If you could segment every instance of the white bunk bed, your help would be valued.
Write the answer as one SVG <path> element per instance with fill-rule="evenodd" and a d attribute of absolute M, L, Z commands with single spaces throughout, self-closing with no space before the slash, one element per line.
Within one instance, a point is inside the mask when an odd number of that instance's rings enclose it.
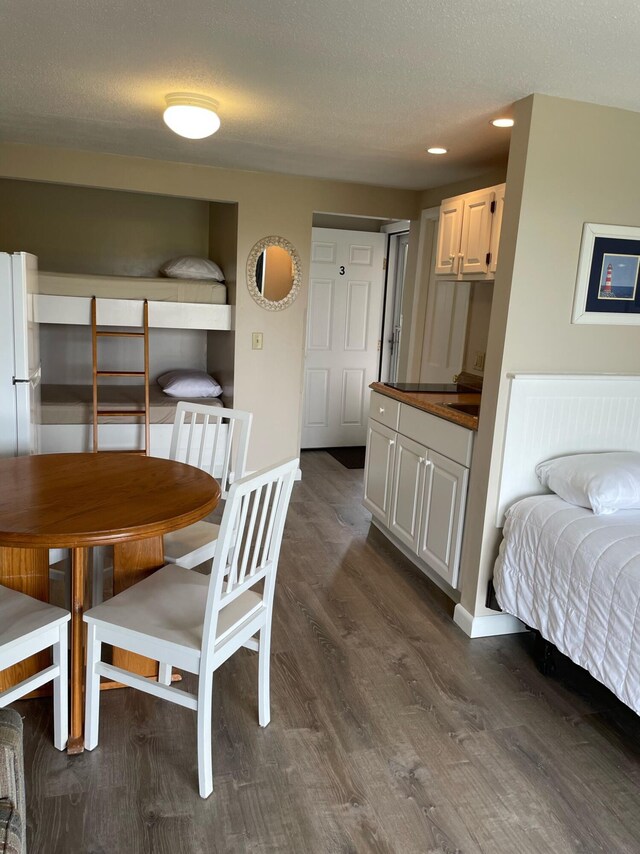
<path fill-rule="evenodd" d="M 38 323 L 89 325 L 91 321 L 91 298 L 97 297 L 98 322 L 105 325 L 124 326 L 142 326 L 143 300 L 149 301 L 149 324 L 151 328 L 163 328 L 233 330 L 233 306 L 226 305 L 227 290 L 224 284 L 207 280 L 194 280 L 52 273 L 40 271 L 38 276 L 40 292 L 35 295 L 35 317 Z"/>
<path fill-rule="evenodd" d="M 148 301 L 149 328 L 158 330 L 164 344 L 170 343 L 169 351 L 183 358 L 193 356 L 193 363 L 162 364 L 162 351 L 150 375 L 156 376 L 173 367 L 206 368 L 207 332 L 233 330 L 234 307 L 227 305 L 227 290 L 225 284 L 216 281 L 53 273 L 40 271 L 38 275 L 39 293 L 34 294 L 34 317 L 41 327 L 43 375 L 50 375 L 40 388 L 40 449 L 42 453 L 77 452 L 90 451 L 92 447 L 92 420 L 91 351 L 87 330 L 79 329 L 91 326 L 91 301 L 96 296 L 97 324 L 102 327 L 142 327 L 144 300 Z M 150 382 L 150 453 L 154 456 L 168 457 L 177 399 L 164 394 L 155 382 Z M 143 446 L 144 419 L 100 418 L 100 446 L 117 451 Z M 124 384 L 103 384 L 100 390 L 100 408 L 139 409 L 142 388 Z M 111 344 L 111 360 L 117 362 L 133 352 L 123 341 Z M 196 401 L 216 407 L 225 405 L 220 398 L 200 399 Z M 175 340 L 185 330 L 183 342 Z"/>

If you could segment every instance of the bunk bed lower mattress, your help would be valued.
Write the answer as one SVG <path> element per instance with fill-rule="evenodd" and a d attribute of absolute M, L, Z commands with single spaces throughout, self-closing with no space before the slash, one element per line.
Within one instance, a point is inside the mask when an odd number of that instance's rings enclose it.
<path fill-rule="evenodd" d="M 41 389 L 41 414 L 40 423 L 44 425 L 52 425 L 93 424 L 93 392 L 91 386 L 76 385 L 42 384 Z M 102 385 L 99 390 L 99 401 L 101 410 L 116 409 L 139 409 L 143 407 L 143 391 L 141 386 L 111 385 Z M 180 399 L 168 396 L 156 385 L 149 385 L 150 423 L 172 425 L 174 421 L 177 403 Z M 117 417 L 101 417 L 100 424 L 139 424 L 142 418 L 134 416 L 129 418 Z M 183 398 L 188 401 L 219 407 L 225 406 L 219 398 L 201 398 L 195 399 Z"/>
<path fill-rule="evenodd" d="M 40 399 L 40 453 L 89 452 L 92 448 L 93 399 L 92 386 L 42 384 Z M 156 384 L 150 387 L 150 451 L 153 456 L 169 457 L 172 430 L 178 399 L 166 396 Z M 100 448 L 114 450 L 127 450 L 144 446 L 144 418 L 132 416 L 128 417 L 101 417 L 99 423 Z M 112 386 L 102 385 L 100 389 L 100 409 L 139 409 L 142 403 L 142 391 L 140 386 Z M 219 398 L 200 398 L 191 402 L 204 403 L 213 407 L 223 407 L 225 403 Z"/>

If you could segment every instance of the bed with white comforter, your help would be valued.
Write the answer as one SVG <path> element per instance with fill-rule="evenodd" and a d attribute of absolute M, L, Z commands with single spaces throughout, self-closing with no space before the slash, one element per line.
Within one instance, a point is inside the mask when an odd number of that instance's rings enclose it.
<path fill-rule="evenodd" d="M 568 503 L 555 495 L 537 495 L 518 501 L 508 510 L 503 540 L 494 572 L 494 587 L 502 609 L 539 631 L 543 637 L 613 691 L 619 699 L 640 714 L 640 510 L 625 510 L 609 515 L 595 515 L 592 511 Z"/>

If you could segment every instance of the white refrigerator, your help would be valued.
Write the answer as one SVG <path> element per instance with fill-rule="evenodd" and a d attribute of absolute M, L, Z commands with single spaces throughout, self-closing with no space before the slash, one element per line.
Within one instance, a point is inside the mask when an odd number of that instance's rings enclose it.
<path fill-rule="evenodd" d="M 35 314 L 35 295 L 38 289 L 37 257 L 24 252 L 10 254 L 0 252 L 0 457 L 39 453 L 40 393 L 40 376 L 39 332 Z"/>

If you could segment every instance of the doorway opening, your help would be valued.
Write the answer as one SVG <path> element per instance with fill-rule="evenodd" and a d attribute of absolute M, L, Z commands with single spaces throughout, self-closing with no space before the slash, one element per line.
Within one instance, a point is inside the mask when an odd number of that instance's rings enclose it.
<path fill-rule="evenodd" d="M 388 230 L 387 259 L 380 356 L 379 382 L 396 382 L 398 378 L 399 355 L 402 333 L 402 307 L 409 242 L 409 233 L 405 222 L 395 223 L 387 228 L 403 230 Z"/>
<path fill-rule="evenodd" d="M 408 242 L 408 221 L 403 222 L 319 213 L 314 215 L 313 223 L 305 353 L 304 394 L 301 449 L 365 446 L 366 439 L 368 388 L 371 383 L 389 375 L 393 364 L 401 329 L 401 294 Z"/>

